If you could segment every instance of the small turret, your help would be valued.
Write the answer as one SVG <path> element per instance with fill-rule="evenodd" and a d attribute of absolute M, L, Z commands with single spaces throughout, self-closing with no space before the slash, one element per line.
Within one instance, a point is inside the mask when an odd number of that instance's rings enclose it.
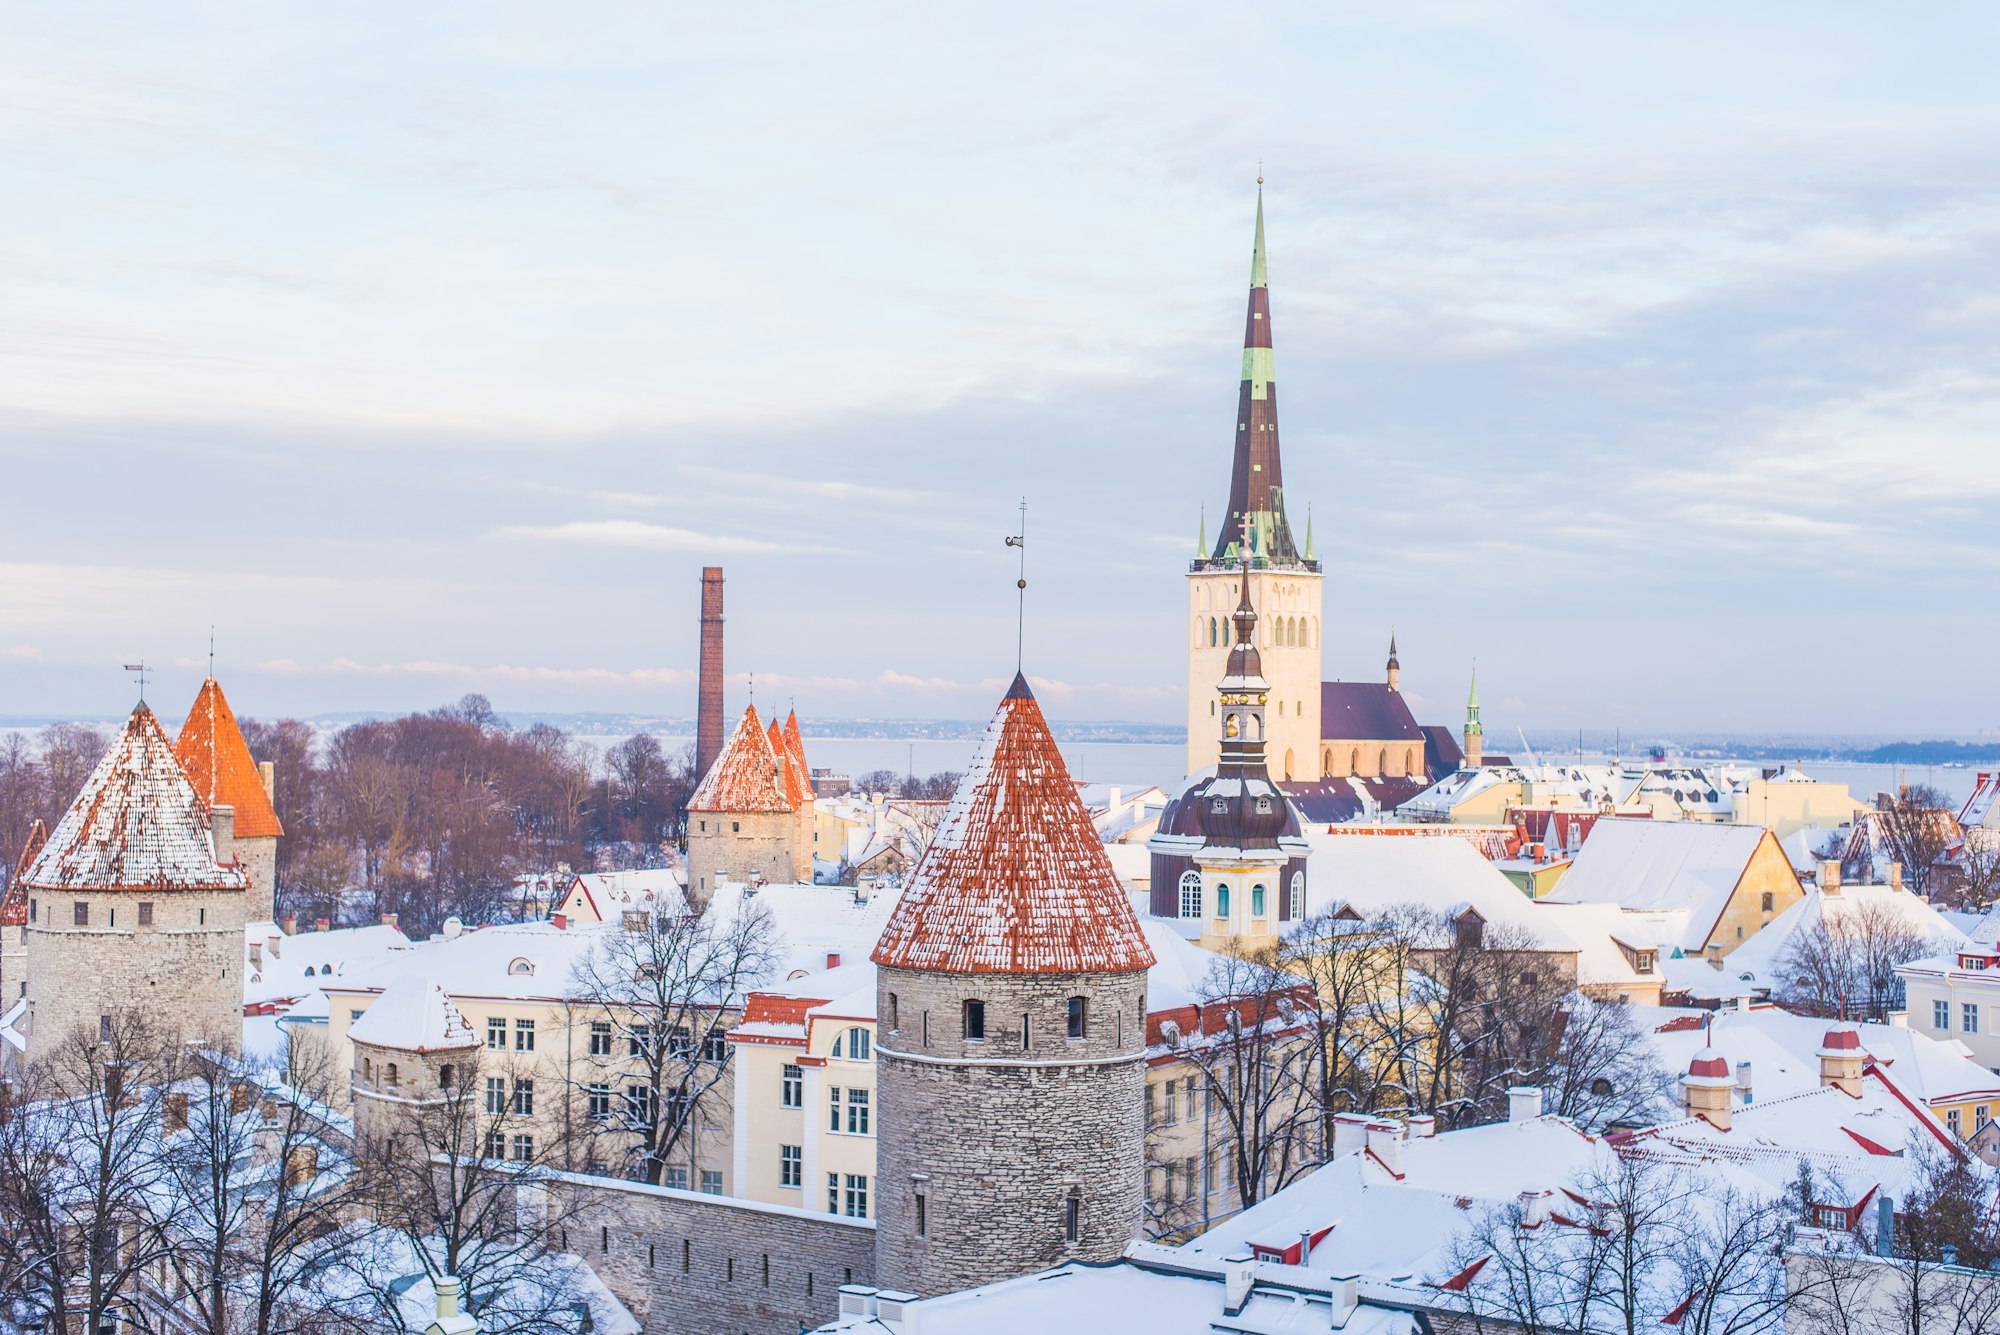
<path fill-rule="evenodd" d="M 1483 726 L 1481 722 L 1476 667 L 1476 662 L 1473 671 L 1468 701 L 1463 743 L 1464 763 L 1467 768 L 1479 768 L 1482 762 L 1483 750 Z"/>
<path fill-rule="evenodd" d="M 1699 1117 L 1724 1132 L 1731 1129 L 1733 1113 L 1732 1099 L 1735 1083 L 1727 1059 L 1714 1049 L 1704 1047 L 1693 1059 L 1688 1070 L 1679 1079 L 1684 1110 L 1691 1117 Z"/>
<path fill-rule="evenodd" d="M 1400 691 L 1400 667 L 1396 640 L 1393 630 L 1392 631 L 1386 668 L 1386 683 L 1390 691 Z"/>

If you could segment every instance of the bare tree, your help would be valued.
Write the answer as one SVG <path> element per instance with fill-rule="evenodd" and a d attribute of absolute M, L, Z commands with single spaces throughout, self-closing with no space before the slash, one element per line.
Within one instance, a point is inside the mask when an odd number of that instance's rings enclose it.
<path fill-rule="evenodd" d="M 1958 829 L 1946 794 L 1928 785 L 1905 786 L 1895 798 L 1881 796 L 1875 811 L 1869 814 L 1876 835 L 1892 860 L 1901 864 L 1906 883 L 1917 893 L 1924 893 L 1933 873 L 1948 847 L 1957 839 Z M 1870 871 L 1881 875 L 1881 870 L 1870 867 Z"/>
<path fill-rule="evenodd" d="M 1989 911 L 2000 898 L 2000 838 L 1995 838 L 1997 832 L 1981 826 L 1967 829 L 1952 868 L 1954 873 L 1950 889 L 1942 896 L 1933 895 L 1936 900 L 1947 900 L 1958 908 L 1979 912 Z"/>
<path fill-rule="evenodd" d="M 606 930 L 574 966 L 568 1002 L 572 1025 L 589 1025 L 592 1039 L 581 1077 L 571 1077 L 587 1105 L 592 1130 L 611 1139 L 635 1177 L 660 1184 L 669 1159 L 684 1149 L 692 1154 L 708 1096 L 730 1071 L 729 1046 L 723 1038 L 731 1011 L 739 1012 L 747 991 L 766 982 L 778 962 L 778 935 L 768 910 L 749 897 L 724 921 L 713 905 L 699 912 L 627 911 L 618 930 Z"/>
<path fill-rule="evenodd" d="M 1314 1031 L 1307 1017 L 1307 988 L 1297 977 L 1277 967 L 1272 952 L 1249 955 L 1232 951 L 1219 956 L 1202 984 L 1191 1024 L 1166 1034 L 1168 1052 L 1192 1071 L 1206 1102 L 1211 1132 L 1242 1206 L 1248 1207 L 1319 1164 L 1317 1104 L 1313 1097 Z"/>
<path fill-rule="evenodd" d="M 429 1276 L 457 1275 L 463 1282 L 467 1309 L 480 1315 L 483 1330 L 508 1335 L 576 1330 L 571 1291 L 546 1279 L 558 1271 L 551 1262 L 566 1227 L 581 1207 L 576 1196 L 550 1189 L 552 1169 L 563 1148 L 536 1134 L 539 1123 L 518 1100 L 491 1099 L 486 1090 L 489 1068 L 482 1053 L 470 1074 L 405 1107 L 386 1129 L 356 1146 L 363 1196 L 380 1228 L 396 1235 L 414 1251 Z M 356 1265 L 365 1265 L 366 1234 L 355 1239 Z"/>
<path fill-rule="evenodd" d="M 1673 1104 L 1674 1078 L 1660 1061 L 1627 1006 L 1573 994 L 1561 1002 L 1557 1015 L 1558 1034 L 1552 1059 L 1542 1079 L 1545 1111 L 1569 1118 L 1588 1130 L 1597 1131 L 1614 1125 L 1647 1125 Z"/>
<path fill-rule="evenodd" d="M 1325 910 L 1299 923 L 1281 942 L 1278 967 L 1304 982 L 1302 1018 L 1313 1030 L 1313 1065 L 1308 1077 L 1319 1122 L 1317 1140 L 1322 1147 L 1334 1144 L 1333 1117 L 1343 1112 L 1374 1112 L 1382 1102 L 1384 1083 L 1394 1080 L 1399 1066 L 1397 1050 L 1403 1039 L 1395 1021 L 1404 995 L 1399 985 L 1412 970 L 1410 941 L 1390 920 L 1366 921 L 1352 913 Z"/>
<path fill-rule="evenodd" d="M 81 1027 L 56 1039 L 23 1079 L 23 1100 L 0 1125 L 0 1274 L 8 1302 L 54 1335 L 93 1335 L 120 1322 L 143 1331 L 151 1326 L 137 1296 L 141 1279 L 167 1255 L 151 1206 L 164 1178 L 160 1156 L 161 1088 L 171 1072 L 176 1046 L 130 1012 L 110 1016 L 97 1033 Z"/>
<path fill-rule="evenodd" d="M 1837 913 L 1829 903 L 1816 920 L 1793 935 L 1775 962 L 1782 979 L 1774 990 L 1790 1009 L 1813 1015 L 1879 1019 L 1902 1006 L 1905 992 L 1897 967 L 1934 951 L 1939 944 L 1915 928 L 1911 919 L 1878 898 L 1841 903 Z"/>

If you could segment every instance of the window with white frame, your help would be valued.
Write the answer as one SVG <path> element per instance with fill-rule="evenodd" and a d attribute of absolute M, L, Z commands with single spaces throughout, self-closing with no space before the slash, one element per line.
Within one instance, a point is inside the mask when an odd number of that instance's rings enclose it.
<path fill-rule="evenodd" d="M 504 1115 L 507 1111 L 506 1084 L 504 1077 L 487 1077 L 485 1083 L 485 1107 L 487 1115 L 498 1116 Z"/>
<path fill-rule="evenodd" d="M 1948 1001 L 1942 1000 L 1933 1000 L 1933 1028 L 1943 1032 L 1949 1032 L 1951 1025 L 1950 1009 Z"/>
<path fill-rule="evenodd" d="M 870 1092 L 865 1089 L 850 1089 L 847 1094 L 847 1124 L 846 1129 L 849 1134 L 864 1135 L 869 1134 L 870 1124 Z"/>
<path fill-rule="evenodd" d="M 612 1048 L 612 1025 L 607 1021 L 592 1021 L 590 1027 L 589 1054 L 596 1057 L 609 1056 Z"/>
<path fill-rule="evenodd" d="M 587 1086 L 587 1115 L 590 1121 L 606 1121 L 612 1116 L 612 1096 L 609 1084 L 596 1083 Z"/>
<path fill-rule="evenodd" d="M 1179 916 L 1184 919 L 1198 919 L 1202 916 L 1203 894 L 1202 876 L 1198 871 L 1188 870 L 1179 879 Z"/>
<path fill-rule="evenodd" d="M 508 1028 L 506 1019 L 497 1017 L 489 1017 L 487 1021 L 487 1032 L 486 1047 L 490 1050 L 505 1050 L 507 1046 L 507 1032 Z"/>
<path fill-rule="evenodd" d="M 802 1184 L 802 1147 L 791 1145 L 780 1145 L 780 1187 L 797 1188 Z"/>
<path fill-rule="evenodd" d="M 844 1204 L 844 1214 L 849 1217 L 860 1218 L 868 1218 L 868 1178 L 864 1175 L 847 1174 L 845 1181 Z"/>
<path fill-rule="evenodd" d="M 803 1098 L 803 1070 L 798 1064 L 787 1064 L 783 1065 L 781 1083 L 781 1106 L 789 1108 L 802 1107 Z"/>
<path fill-rule="evenodd" d="M 1962 1003 L 1962 1031 L 1969 1034 L 1977 1034 L 1979 1030 L 1979 1006 L 1975 1003 Z"/>

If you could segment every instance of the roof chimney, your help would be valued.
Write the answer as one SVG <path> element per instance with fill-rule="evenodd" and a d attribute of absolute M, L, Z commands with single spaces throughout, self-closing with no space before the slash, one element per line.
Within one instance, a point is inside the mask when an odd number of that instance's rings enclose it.
<path fill-rule="evenodd" d="M 1841 874 L 1840 863 L 1833 859 L 1819 864 L 1818 872 L 1819 878 L 1819 887 L 1823 895 L 1838 895 L 1841 887 Z"/>
<path fill-rule="evenodd" d="M 723 571 L 721 567 L 703 567 L 701 575 L 701 602 L 695 768 L 697 781 L 707 773 L 722 749 L 724 741 L 724 704 Z"/>
<path fill-rule="evenodd" d="M 1369 1118 L 1365 1114 L 1343 1113 L 1334 1117 L 1335 1139 L 1333 1157 L 1337 1158 L 1358 1152 L 1366 1147 Z"/>
<path fill-rule="evenodd" d="M 1901 891 L 1905 888 L 1902 862 L 1893 861 L 1887 864 L 1887 883 L 1892 891 Z"/>
<path fill-rule="evenodd" d="M 1401 1124 L 1385 1120 L 1368 1123 L 1366 1128 L 1368 1149 L 1387 1170 L 1399 1179 L 1403 1176 L 1403 1154 L 1404 1144 Z"/>
<path fill-rule="evenodd" d="M 825 965 L 826 969 L 831 970 L 836 969 L 841 966 L 841 954 L 838 952 L 827 952 L 825 959 Z"/>
<path fill-rule="evenodd" d="M 476 1318 L 460 1311 L 460 1279 L 446 1274 L 437 1278 L 434 1283 L 436 1314 L 434 1320 L 424 1329 L 424 1335 L 478 1335 L 479 1327 Z"/>
<path fill-rule="evenodd" d="M 275 767 L 272 761 L 263 761 L 258 764 L 259 777 L 267 799 L 275 804 Z"/>
<path fill-rule="evenodd" d="M 1436 1137 L 1436 1117 L 1428 1114 L 1415 1114 L 1406 1119 L 1411 1139 L 1424 1139 Z"/>
<path fill-rule="evenodd" d="M 227 804 L 214 804 L 210 810 L 214 861 L 217 866 L 226 866 L 235 862 L 234 840 L 234 807 Z"/>
<path fill-rule="evenodd" d="M 1510 1122 L 1520 1122 L 1537 1118 L 1542 1115 L 1542 1090 L 1536 1086 L 1515 1086 L 1508 1089 Z"/>
<path fill-rule="evenodd" d="M 1703 1048 L 1693 1059 L 1687 1072 L 1679 1077 L 1683 1109 L 1690 1118 L 1699 1117 L 1721 1131 L 1729 1131 L 1733 1122 L 1732 1094 L 1735 1084 L 1726 1058 L 1712 1048 Z"/>
<path fill-rule="evenodd" d="M 1864 1055 L 1858 1031 L 1849 1025 L 1827 1030 L 1818 1053 L 1821 1068 L 1820 1085 L 1836 1087 L 1853 1097 L 1860 1097 Z"/>
<path fill-rule="evenodd" d="M 1736 1082 L 1743 1095 L 1743 1102 L 1747 1105 L 1753 1101 L 1752 1064 L 1748 1060 L 1737 1063 L 1736 1072 Z"/>

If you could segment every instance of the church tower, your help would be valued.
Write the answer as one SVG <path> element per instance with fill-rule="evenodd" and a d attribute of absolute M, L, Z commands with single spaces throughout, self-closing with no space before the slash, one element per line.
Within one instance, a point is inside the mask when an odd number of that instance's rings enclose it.
<path fill-rule="evenodd" d="M 1267 773 L 1265 738 L 1271 718 L 1269 684 L 1263 676 L 1256 632 L 1257 617 L 1246 585 L 1232 617 L 1235 634 L 1226 673 L 1216 687 L 1220 718 L 1218 766 L 1215 775 L 1198 780 L 1169 802 L 1149 843 L 1152 914 L 1197 923 L 1201 946 L 1212 951 L 1267 946 L 1305 914 L 1307 845 L 1297 813 Z"/>
<path fill-rule="evenodd" d="M 1188 772 L 1218 763 L 1219 713 L 1212 685 L 1224 674 L 1233 640 L 1231 618 L 1246 584 L 1262 613 L 1257 634 L 1271 696 L 1267 753 L 1274 778 L 1300 781 L 1320 778 L 1322 574 L 1309 542 L 1303 554 L 1297 546 L 1285 511 L 1277 418 L 1270 305 L 1260 177 L 1229 508 L 1213 548 L 1196 552 L 1188 572 Z M 1243 554 L 1249 557 L 1247 572 L 1239 568 Z"/>
<path fill-rule="evenodd" d="M 875 1283 L 925 1296 L 968 1288 L 1073 1261 L 1112 1262 L 1137 1233 L 1143 1202 L 1146 982 L 1154 956 L 1078 796 L 1027 681 L 1018 673 L 871 956 L 878 967 L 878 1210 Z"/>
<path fill-rule="evenodd" d="M 1475 664 L 1471 681 L 1463 737 L 1464 767 L 1472 769 L 1478 768 L 1482 765 L 1483 749 L 1483 731 Z"/>

